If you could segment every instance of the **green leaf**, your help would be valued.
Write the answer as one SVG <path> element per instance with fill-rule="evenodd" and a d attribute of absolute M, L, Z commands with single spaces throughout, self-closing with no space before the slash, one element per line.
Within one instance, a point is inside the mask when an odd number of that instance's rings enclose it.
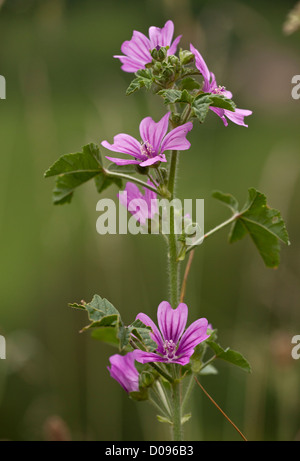
<path fill-rule="evenodd" d="M 218 371 L 213 365 L 209 364 L 208 365 L 204 367 L 204 368 L 200 370 L 199 374 L 202 375 L 217 375 L 218 373 Z"/>
<path fill-rule="evenodd" d="M 182 415 L 181 421 L 182 426 L 184 424 L 188 421 L 189 421 L 192 415 L 191 413 L 187 414 L 186 413 L 183 417 Z"/>
<path fill-rule="evenodd" d="M 151 352 L 157 349 L 157 345 L 155 341 L 153 341 L 150 335 L 151 331 L 152 331 L 151 328 L 145 325 L 138 319 L 137 319 L 128 327 L 128 331 L 132 334 L 138 338 L 138 340 L 142 342 L 148 352 Z"/>
<path fill-rule="evenodd" d="M 160 415 L 156 415 L 157 419 L 159 422 L 168 424 L 172 426 L 173 425 L 172 421 L 168 418 Z"/>
<path fill-rule="evenodd" d="M 192 103 L 193 99 L 193 97 L 191 96 L 187 90 L 163 89 L 165 90 L 161 90 L 157 93 L 160 95 L 164 98 L 164 103 L 166 104 L 181 103 Z"/>
<path fill-rule="evenodd" d="M 212 194 L 212 196 L 220 201 L 221 201 L 229 207 L 233 213 L 237 213 L 238 211 L 238 202 L 234 196 L 228 193 L 226 194 L 219 191 L 214 191 Z"/>
<path fill-rule="evenodd" d="M 44 174 L 45 178 L 62 174 L 71 173 L 89 172 L 93 173 L 97 172 L 102 166 L 101 158 L 99 148 L 95 144 L 91 143 L 92 144 L 87 145 L 82 148 L 82 152 L 67 154 L 60 157 Z"/>
<path fill-rule="evenodd" d="M 151 88 L 153 81 L 153 77 L 152 73 L 150 69 L 143 69 L 145 70 L 140 70 L 136 72 L 136 78 L 132 81 L 127 89 L 126 94 L 126 95 L 130 95 L 136 91 L 144 87 L 148 90 Z"/>
<path fill-rule="evenodd" d="M 91 323 L 83 328 L 81 332 L 92 329 L 93 330 L 92 337 L 101 341 L 107 342 L 113 345 L 118 344 L 120 350 L 122 350 L 128 345 L 130 332 L 124 325 L 121 319 L 120 313 L 118 311 L 107 299 L 103 298 L 96 294 L 90 303 L 86 303 L 82 300 L 82 304 L 73 303 L 68 306 L 78 309 L 84 310 L 88 313 L 88 317 Z"/>
<path fill-rule="evenodd" d="M 225 97 L 226 96 L 210 93 L 202 93 L 195 98 L 192 104 L 193 112 L 200 122 L 203 123 L 207 115 L 210 106 L 224 109 L 234 111 L 236 106 L 233 101 Z"/>
<path fill-rule="evenodd" d="M 212 107 L 216 107 L 224 109 L 231 111 L 235 111 L 236 106 L 234 102 L 231 100 L 222 95 L 214 94 L 209 94 L 208 92 L 209 97 L 211 100 L 212 101 L 211 105 Z"/>
<path fill-rule="evenodd" d="M 232 243 L 242 239 L 245 235 L 249 234 L 265 263 L 267 267 L 273 268 L 278 266 L 280 261 L 280 241 L 288 245 L 290 244 L 288 235 L 285 224 L 278 210 L 270 208 L 267 204 L 267 200 L 265 195 L 253 188 L 248 189 L 248 199 L 241 211 L 238 211 L 238 203 L 236 199 L 229 194 L 224 194 L 220 192 L 216 192 L 212 195 L 228 206 L 236 217 L 231 227 L 229 238 L 229 242 Z"/>
<path fill-rule="evenodd" d="M 190 77 L 186 77 L 180 81 L 179 86 L 181 90 L 185 90 L 183 89 L 190 90 L 199 89 L 200 87 L 200 83 L 195 80 L 194 78 Z"/>
<path fill-rule="evenodd" d="M 202 94 L 202 95 L 198 97 L 193 101 L 192 106 L 194 116 L 198 119 L 200 123 L 203 123 L 208 113 L 209 108 L 212 102 L 211 98 L 206 94 Z"/>
<path fill-rule="evenodd" d="M 213 341 L 207 340 L 205 341 L 208 345 L 214 352 L 217 358 L 221 359 L 239 367 L 246 371 L 250 373 L 251 371 L 251 367 L 247 360 L 240 353 L 229 348 L 223 349 L 220 345 Z"/>
<path fill-rule="evenodd" d="M 108 170 L 103 170 L 101 173 L 96 176 L 95 177 L 95 182 L 96 188 L 98 192 L 99 193 L 103 192 L 106 189 L 113 184 L 117 186 L 119 189 L 122 188 L 122 179 L 120 178 L 114 178 L 110 177 L 107 171 Z"/>
<path fill-rule="evenodd" d="M 117 185 L 120 189 L 122 186 L 122 181 L 118 178 L 109 177 L 109 172 L 103 168 L 100 151 L 98 146 L 92 143 L 83 147 L 81 152 L 66 154 L 60 157 L 45 173 L 46 178 L 54 176 L 57 176 L 55 187 L 53 191 L 53 204 L 63 204 L 71 202 L 75 189 L 90 180 L 94 178 L 97 190 L 100 193 L 112 184 Z"/>
<path fill-rule="evenodd" d="M 139 392 L 130 392 L 129 395 L 130 398 L 137 401 L 143 401 L 148 400 L 148 390 L 146 388 L 142 388 Z"/>
<path fill-rule="evenodd" d="M 120 347 L 119 346 L 119 341 L 117 336 L 118 332 L 117 328 L 116 326 L 113 326 L 109 327 L 102 327 L 93 329 L 91 334 L 92 338 L 108 344 L 112 346 Z"/>

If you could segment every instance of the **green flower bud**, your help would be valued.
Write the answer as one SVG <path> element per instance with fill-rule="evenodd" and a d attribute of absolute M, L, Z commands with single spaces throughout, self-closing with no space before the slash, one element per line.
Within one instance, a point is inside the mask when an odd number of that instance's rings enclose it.
<path fill-rule="evenodd" d="M 177 68 L 180 63 L 179 64 L 179 60 L 177 56 L 173 55 L 172 55 L 168 57 L 168 61 L 172 66 Z"/>
<path fill-rule="evenodd" d="M 163 68 L 161 63 L 158 61 L 156 61 L 153 67 L 153 74 L 155 75 L 159 75 L 161 73 L 162 69 Z"/>
<path fill-rule="evenodd" d="M 151 50 L 151 55 L 154 60 L 157 60 L 158 56 L 158 52 L 157 48 L 155 48 Z"/>
<path fill-rule="evenodd" d="M 152 373 L 148 372 L 143 372 L 141 376 L 141 386 L 146 388 L 151 386 L 153 383 L 155 379 L 155 378 Z"/>
<path fill-rule="evenodd" d="M 164 61 L 167 55 L 167 49 L 165 47 L 161 47 L 158 49 L 157 56 L 157 60 L 161 62 Z"/>
<path fill-rule="evenodd" d="M 138 164 L 136 164 L 135 167 L 138 173 L 143 175 L 147 175 L 149 170 L 149 167 L 142 167 Z"/>
<path fill-rule="evenodd" d="M 194 59 L 194 54 L 187 50 L 180 50 L 179 55 L 180 61 L 182 65 L 185 65 L 191 63 Z"/>

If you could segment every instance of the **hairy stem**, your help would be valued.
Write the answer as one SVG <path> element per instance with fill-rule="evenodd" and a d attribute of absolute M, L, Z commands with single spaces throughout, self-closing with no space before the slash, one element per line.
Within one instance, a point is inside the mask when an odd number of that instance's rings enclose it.
<path fill-rule="evenodd" d="M 181 420 L 182 415 L 181 412 L 181 387 L 180 382 L 176 381 L 172 384 L 172 389 L 173 411 L 173 440 L 176 441 L 181 441 L 183 440 L 183 436 Z"/>
<path fill-rule="evenodd" d="M 170 303 L 173 308 L 177 308 L 179 300 L 179 263 L 177 260 L 177 241 L 175 231 L 174 207 L 170 206 L 170 222 L 169 245 L 169 252 L 168 256 L 169 268 L 169 279 Z M 173 441 L 181 441 L 183 436 L 182 432 L 181 415 L 181 383 L 176 378 L 172 384 L 173 426 L 172 425 L 173 435 Z M 178 157 L 178 151 L 172 151 L 171 162 L 168 181 L 168 188 L 172 201 L 174 198 L 174 190 L 175 186 Z M 174 373 L 176 376 L 177 368 L 175 365 L 174 369 Z"/>
<path fill-rule="evenodd" d="M 179 264 L 177 260 L 177 244 L 175 230 L 175 223 L 174 208 L 172 205 L 170 208 L 170 222 L 169 245 L 169 283 L 170 299 L 170 303 L 173 308 L 177 307 L 179 299 L 178 300 L 179 284 Z M 168 183 L 168 189 L 171 195 L 171 201 L 174 197 L 174 191 L 176 178 L 176 174 L 178 158 L 178 151 L 172 151 L 171 162 Z"/>

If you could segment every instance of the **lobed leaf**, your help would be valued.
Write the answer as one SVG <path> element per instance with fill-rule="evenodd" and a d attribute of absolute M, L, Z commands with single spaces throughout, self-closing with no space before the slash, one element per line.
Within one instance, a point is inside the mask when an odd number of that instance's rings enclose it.
<path fill-rule="evenodd" d="M 128 328 L 129 332 L 133 335 L 138 338 L 138 339 L 145 347 L 148 352 L 151 352 L 157 349 L 157 345 L 155 341 L 153 341 L 150 335 L 151 331 L 152 331 L 151 328 L 145 325 L 138 319 L 136 319 Z"/>
<path fill-rule="evenodd" d="M 165 90 L 161 90 L 157 93 L 160 95 L 164 98 L 164 102 L 167 106 L 167 104 L 180 103 L 192 103 L 193 99 L 193 98 L 186 89 L 181 90 L 171 89 L 163 89 Z"/>
<path fill-rule="evenodd" d="M 92 143 L 83 147 L 81 152 L 66 154 L 60 157 L 45 173 L 46 178 L 54 176 L 57 176 L 55 187 L 53 191 L 53 204 L 63 204 L 71 202 L 75 189 L 90 180 L 94 178 L 97 191 L 100 193 L 112 184 L 117 185 L 120 189 L 122 186 L 122 180 L 119 178 L 114 178 L 109 176 L 109 171 L 103 168 L 100 151 L 98 146 Z"/>
<path fill-rule="evenodd" d="M 129 339 L 129 330 L 124 325 L 121 319 L 120 313 L 118 311 L 107 299 L 102 298 L 98 295 L 94 295 L 93 300 L 89 303 L 82 302 L 82 304 L 72 303 L 74 304 L 69 304 L 70 307 L 78 309 L 84 310 L 88 313 L 88 317 L 91 323 L 82 329 L 81 332 L 92 329 L 92 337 L 101 341 L 108 343 L 112 345 L 117 345 L 121 351 L 128 345 Z"/>
<path fill-rule="evenodd" d="M 232 111 L 235 111 L 235 107 L 236 107 L 235 103 L 231 100 L 222 95 L 215 94 L 211 93 L 202 93 L 196 97 L 193 102 L 192 105 L 194 116 L 197 117 L 201 124 L 203 123 L 207 115 L 210 106 L 224 109 Z"/>
<path fill-rule="evenodd" d="M 267 204 L 267 200 L 265 195 L 253 188 L 248 189 L 248 198 L 246 203 L 242 209 L 238 212 L 238 202 L 232 195 L 223 193 L 218 191 L 213 193 L 213 196 L 228 206 L 236 217 L 231 227 L 229 238 L 229 242 L 232 243 L 242 239 L 245 235 L 249 234 L 267 267 L 278 267 L 280 260 L 280 241 L 288 245 L 290 244 L 288 235 L 285 224 L 278 210 L 270 208 Z"/>
<path fill-rule="evenodd" d="M 223 349 L 220 345 L 215 342 L 210 340 L 205 340 L 208 345 L 214 352 L 217 358 L 221 359 L 239 367 L 246 371 L 250 373 L 251 371 L 251 367 L 249 363 L 240 353 L 229 348 Z"/>
<path fill-rule="evenodd" d="M 132 81 L 126 91 L 126 95 L 130 95 L 136 91 L 144 87 L 148 90 L 152 88 L 151 87 L 153 82 L 153 77 L 152 73 L 150 69 L 144 69 L 136 72 L 136 78 L 132 80 Z"/>

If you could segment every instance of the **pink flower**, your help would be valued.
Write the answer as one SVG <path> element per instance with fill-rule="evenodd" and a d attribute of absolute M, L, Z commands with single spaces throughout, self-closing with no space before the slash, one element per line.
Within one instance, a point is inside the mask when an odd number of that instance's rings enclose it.
<path fill-rule="evenodd" d="M 113 144 L 109 144 L 106 140 L 101 143 L 104 147 L 112 151 L 127 154 L 135 158 L 133 160 L 105 157 L 117 165 L 138 164 L 142 167 L 150 166 L 158 162 L 167 162 L 166 158 L 163 152 L 167 150 L 186 150 L 190 148 L 190 143 L 186 138 L 187 133 L 194 127 L 191 121 L 172 130 L 167 134 L 170 112 L 168 112 L 159 122 L 155 123 L 151 117 L 144 118 L 141 122 L 139 128 L 142 143 L 130 135 L 121 133 L 115 136 Z"/>
<path fill-rule="evenodd" d="M 111 377 L 115 379 L 123 387 L 126 392 L 139 392 L 139 374 L 135 366 L 135 351 L 132 351 L 123 356 L 118 354 L 113 355 L 109 359 L 112 368 L 107 367 L 110 373 Z"/>
<path fill-rule="evenodd" d="M 187 322 L 188 310 L 187 305 L 183 303 L 179 304 L 177 308 L 173 310 L 168 302 L 164 301 L 158 306 L 157 316 L 159 329 L 147 315 L 142 313 L 138 314 L 136 318 L 152 329 L 151 338 L 156 342 L 157 346 L 156 352 L 148 352 L 136 350 L 135 359 L 141 363 L 155 362 L 174 363 L 185 365 L 189 362 L 190 358 L 194 352 L 194 348 L 200 343 L 210 337 L 207 334 L 208 323 L 207 319 L 203 318 L 199 319 L 194 322 L 184 331 Z"/>
<path fill-rule="evenodd" d="M 127 182 L 125 190 L 119 193 L 118 196 L 121 204 L 126 207 L 131 214 L 142 224 L 140 225 L 145 225 L 148 219 L 153 219 L 156 213 L 158 213 L 157 194 L 147 188 L 144 188 L 144 195 L 140 190 L 135 184 L 131 182 Z M 147 183 L 152 186 L 153 186 L 152 182 L 148 179 Z"/>
<path fill-rule="evenodd" d="M 163 28 L 159 28 L 153 26 L 149 28 L 149 38 L 140 32 L 134 31 L 131 40 L 122 43 L 121 50 L 124 55 L 115 55 L 114 58 L 118 58 L 122 64 L 121 69 L 126 72 L 135 72 L 141 69 L 145 69 L 145 65 L 152 62 L 151 50 L 155 48 L 158 49 L 161 47 L 169 47 L 166 55 L 172 55 L 176 53 L 177 47 L 182 35 L 179 36 L 172 42 L 174 31 L 174 23 L 170 20 L 166 22 Z"/>
<path fill-rule="evenodd" d="M 223 95 L 228 98 L 232 100 L 232 93 L 226 89 L 222 86 L 218 86 L 216 80 L 215 75 L 211 72 L 209 70 L 202 56 L 196 48 L 190 43 L 190 51 L 194 54 L 195 58 L 195 65 L 202 75 L 204 79 L 204 82 L 202 90 L 206 93 L 210 93 Z M 244 121 L 244 117 L 252 114 L 252 111 L 249 110 L 236 108 L 234 112 L 225 109 L 214 107 L 209 108 L 218 115 L 222 120 L 225 126 L 229 126 L 226 117 L 233 122 L 239 125 L 247 127 Z"/>

